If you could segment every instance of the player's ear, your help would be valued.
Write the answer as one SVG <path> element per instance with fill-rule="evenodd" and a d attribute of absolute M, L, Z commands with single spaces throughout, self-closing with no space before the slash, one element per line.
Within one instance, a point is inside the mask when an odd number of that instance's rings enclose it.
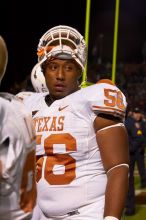
<path fill-rule="evenodd" d="M 81 73 L 78 77 L 78 81 L 79 85 L 81 84 L 82 80 L 82 75 Z"/>

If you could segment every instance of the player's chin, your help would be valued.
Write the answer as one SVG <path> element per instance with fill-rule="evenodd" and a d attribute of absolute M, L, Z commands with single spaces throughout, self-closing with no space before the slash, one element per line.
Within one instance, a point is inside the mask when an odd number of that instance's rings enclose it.
<path fill-rule="evenodd" d="M 57 98 L 55 99 L 59 99 L 63 98 L 68 95 L 65 91 L 55 91 L 53 95 L 55 97 Z"/>
<path fill-rule="evenodd" d="M 71 92 L 70 91 L 71 89 L 67 87 L 55 87 L 54 90 L 55 94 L 59 96 L 60 97 L 64 97 L 70 94 Z"/>

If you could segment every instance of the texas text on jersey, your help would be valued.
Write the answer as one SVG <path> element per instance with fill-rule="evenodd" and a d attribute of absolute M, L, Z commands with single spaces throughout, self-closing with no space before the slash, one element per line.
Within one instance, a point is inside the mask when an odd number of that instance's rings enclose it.
<path fill-rule="evenodd" d="M 61 99 L 54 101 L 50 106 L 46 101 L 47 93 L 34 94 L 25 99 L 24 102 L 30 112 L 32 113 L 36 132 L 36 143 L 37 141 L 36 153 L 38 158 L 37 163 L 37 184 L 39 185 L 38 190 L 38 203 L 45 216 L 52 216 L 63 215 L 92 202 L 98 198 L 103 204 L 107 179 L 106 173 L 103 167 L 98 145 L 97 146 L 96 136 L 93 125 L 95 117 L 99 114 L 104 114 L 114 116 L 120 118 L 122 123 L 125 116 L 125 111 L 127 103 L 124 94 L 109 80 L 101 80 L 96 84 L 79 90 Z M 21 93 L 17 95 L 21 98 Z"/>

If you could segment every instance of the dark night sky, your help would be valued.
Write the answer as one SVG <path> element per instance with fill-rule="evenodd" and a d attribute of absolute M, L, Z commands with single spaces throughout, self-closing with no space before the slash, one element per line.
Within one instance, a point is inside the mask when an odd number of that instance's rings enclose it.
<path fill-rule="evenodd" d="M 37 45 L 42 34 L 44 34 L 47 30 L 55 25 L 61 25 L 59 24 L 69 25 L 78 29 L 84 36 L 85 24 L 85 20 L 86 0 L 43 0 L 39 1 L 26 0 L 16 1 L 4 0 L 1 9 L 3 13 L 0 14 L 0 24 L 1 30 L 0 34 L 5 38 L 9 52 L 9 59 L 7 73 L 2 82 L 2 89 L 7 90 L 8 87 L 16 81 L 21 81 L 29 74 L 33 66 L 37 60 L 36 51 Z M 120 7 L 119 30 L 118 46 L 117 55 L 118 61 L 129 62 L 142 62 L 142 49 L 146 36 L 146 0 L 121 0 Z M 97 44 L 99 35 L 103 33 L 102 50 L 102 58 L 106 61 L 112 59 L 113 36 L 114 26 L 114 14 L 115 0 L 91 0 L 90 34 L 89 37 L 89 50 L 91 51 L 92 47 Z"/>

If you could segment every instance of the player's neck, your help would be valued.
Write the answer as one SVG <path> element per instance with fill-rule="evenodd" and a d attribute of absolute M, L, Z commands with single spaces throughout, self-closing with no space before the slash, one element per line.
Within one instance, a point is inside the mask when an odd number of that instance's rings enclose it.
<path fill-rule="evenodd" d="M 60 98 L 56 98 L 51 95 L 52 94 L 47 94 L 45 97 L 45 101 L 48 106 L 49 106 L 55 101 L 59 99 L 62 99 Z M 69 95 L 81 89 L 82 88 L 78 87 L 73 91 L 69 94 Z M 63 98 L 63 97 L 62 96 L 62 98 Z"/>
<path fill-rule="evenodd" d="M 48 106 L 49 106 L 56 100 L 49 94 L 45 96 L 45 101 Z"/>

